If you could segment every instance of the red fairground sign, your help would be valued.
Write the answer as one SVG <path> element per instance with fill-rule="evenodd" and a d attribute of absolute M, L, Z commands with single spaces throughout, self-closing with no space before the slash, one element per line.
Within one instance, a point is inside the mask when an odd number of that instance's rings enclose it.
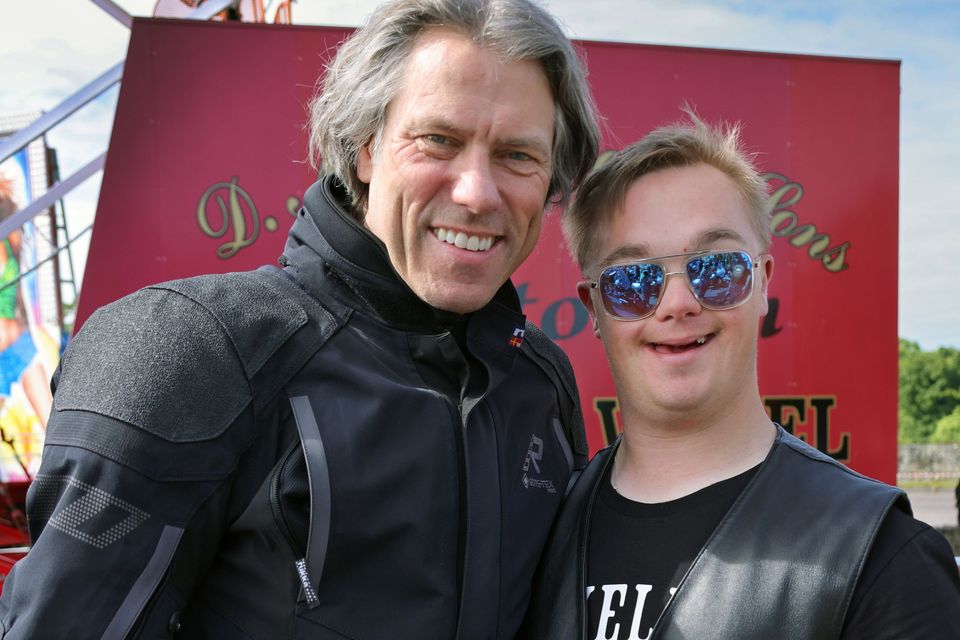
<path fill-rule="evenodd" d="M 899 62 L 588 42 L 580 43 L 589 65 L 591 85 L 605 121 L 604 150 L 620 149 L 654 127 L 680 119 L 684 102 L 709 121 L 737 121 L 770 186 L 776 266 L 770 292 L 770 313 L 760 329 L 760 388 L 771 417 L 821 450 L 870 476 L 894 483 L 896 467 L 897 385 L 897 275 Z M 349 31 L 341 29 L 137 19 L 134 23 L 78 314 L 78 326 L 95 308 L 153 282 L 203 273 L 244 270 L 277 260 L 304 189 L 316 178 L 306 160 L 306 107 L 323 66 Z M 601 344 L 593 337 L 585 310 L 576 299 L 575 286 L 582 276 L 567 255 L 555 213 L 550 216 L 536 251 L 514 277 L 528 315 L 567 351 L 577 372 L 590 442 L 595 451 L 619 429 L 616 396 Z"/>

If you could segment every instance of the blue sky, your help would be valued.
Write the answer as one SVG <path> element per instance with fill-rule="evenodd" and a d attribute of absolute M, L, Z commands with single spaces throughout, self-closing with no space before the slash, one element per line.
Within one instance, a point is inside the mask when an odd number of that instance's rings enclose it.
<path fill-rule="evenodd" d="M 900 290 L 899 335 L 919 342 L 925 348 L 960 345 L 960 270 L 955 255 L 960 253 L 960 5 L 953 0 L 904 2 L 855 0 L 831 2 L 787 0 L 771 4 L 751 1 L 549 0 L 543 3 L 561 19 L 573 38 L 893 59 L 901 60 L 900 254 L 899 259 Z M 91 2 L 84 0 L 34 0 L 7 5 L 0 26 L 0 65 L 4 80 L 0 89 L 0 116 L 49 108 L 125 56 L 127 30 Z M 59 150 L 64 175 L 106 149 L 117 92 L 113 90 L 50 135 L 50 144 Z M 358 25 L 376 4 L 375 0 L 298 0 L 294 6 L 294 22 L 304 24 Z M 77 231 L 93 219 L 99 176 L 66 200 L 72 228 Z M 156 0 L 117 0 L 117 4 L 135 15 L 150 15 Z"/>

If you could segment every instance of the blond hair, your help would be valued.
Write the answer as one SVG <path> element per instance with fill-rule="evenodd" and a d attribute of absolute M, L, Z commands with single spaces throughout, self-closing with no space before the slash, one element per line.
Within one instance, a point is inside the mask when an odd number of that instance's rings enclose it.
<path fill-rule="evenodd" d="M 739 124 L 712 126 L 703 121 L 691 108 L 683 107 L 688 120 L 655 129 L 639 141 L 612 155 L 586 178 L 577 193 L 573 203 L 562 219 L 563 231 L 571 254 L 582 269 L 588 269 L 596 258 L 593 254 L 598 231 L 622 205 L 631 185 L 645 175 L 661 169 L 706 164 L 715 167 L 731 179 L 751 214 L 751 223 L 764 250 L 768 249 L 771 241 L 769 213 L 766 209 L 767 188 L 741 143 Z"/>

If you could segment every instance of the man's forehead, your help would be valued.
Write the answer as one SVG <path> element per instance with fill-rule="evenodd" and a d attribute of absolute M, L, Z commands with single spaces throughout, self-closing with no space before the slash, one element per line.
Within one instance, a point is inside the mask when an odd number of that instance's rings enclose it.
<path fill-rule="evenodd" d="M 421 86 L 423 79 L 419 75 L 425 67 L 440 66 L 449 61 L 452 46 L 461 53 L 467 51 L 492 64 L 494 68 L 502 69 L 518 65 L 529 66 L 536 69 L 551 88 L 551 98 L 556 102 L 549 74 L 541 61 L 535 58 L 516 57 L 505 54 L 497 44 L 478 41 L 463 31 L 440 25 L 434 25 L 424 29 L 414 37 L 409 53 L 406 59 L 401 90 L 409 83 L 413 87 Z M 452 68 L 452 78 L 457 79 L 472 69 L 466 68 Z"/>
<path fill-rule="evenodd" d="M 406 70 L 409 76 L 411 66 L 418 65 L 429 66 L 440 65 L 447 61 L 451 46 L 460 51 L 468 51 L 497 64 L 502 65 L 509 64 L 509 60 L 499 53 L 497 49 L 485 43 L 479 42 L 463 31 L 439 25 L 426 27 L 413 37 L 406 60 Z M 414 77 L 410 79 L 415 82 L 421 79 Z"/>
<path fill-rule="evenodd" d="M 608 265 L 631 260 L 641 260 L 679 253 L 693 252 L 712 249 L 720 243 L 727 242 L 746 245 L 747 241 L 738 231 L 727 227 L 718 226 L 702 230 L 675 247 L 665 246 L 653 241 L 649 242 L 643 240 L 633 241 L 617 245 L 609 251 L 598 261 L 598 265 Z M 612 242 L 617 242 L 613 237 Z"/>
<path fill-rule="evenodd" d="M 414 133 L 444 133 L 455 134 L 472 130 L 481 122 L 488 121 L 496 130 L 501 143 L 521 147 L 540 147 L 548 154 L 552 145 L 556 104 L 549 80 L 541 65 L 535 61 L 504 59 L 495 49 L 478 44 L 461 32 L 444 28 L 432 28 L 419 36 L 396 93 L 387 104 L 386 119 Z M 545 115 L 543 97 L 548 98 L 550 107 Z M 518 83 L 527 91 L 518 91 Z M 542 86 L 545 93 L 537 93 Z"/>
<path fill-rule="evenodd" d="M 477 50 L 489 55 L 493 59 L 503 64 L 524 60 L 507 55 L 500 46 L 492 42 L 479 40 L 463 30 L 443 25 L 429 25 L 420 30 L 412 39 L 409 48 L 411 55 L 440 43 L 456 41 L 465 45 L 471 46 Z"/>

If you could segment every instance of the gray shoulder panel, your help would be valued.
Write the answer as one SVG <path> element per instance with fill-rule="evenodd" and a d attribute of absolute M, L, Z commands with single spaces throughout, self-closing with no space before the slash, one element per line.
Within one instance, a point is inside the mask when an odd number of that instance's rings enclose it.
<path fill-rule="evenodd" d="M 307 322 L 307 315 L 302 306 L 291 300 L 276 284 L 282 282 L 274 278 L 272 283 L 266 280 L 269 276 L 266 272 L 252 271 L 238 273 L 211 275 L 159 284 L 149 288 L 160 290 L 167 290 L 181 294 L 207 309 L 222 325 L 240 358 L 248 378 L 252 378 L 275 351 L 295 332 Z"/>
<path fill-rule="evenodd" d="M 145 288 L 97 311 L 73 339 L 64 355 L 55 402 L 56 411 L 73 410 L 93 412 L 130 423 L 169 442 L 192 442 L 210 439 L 222 433 L 252 401 L 250 379 L 279 347 L 308 320 L 304 310 L 267 285 L 263 276 L 252 273 L 203 276 Z"/>

